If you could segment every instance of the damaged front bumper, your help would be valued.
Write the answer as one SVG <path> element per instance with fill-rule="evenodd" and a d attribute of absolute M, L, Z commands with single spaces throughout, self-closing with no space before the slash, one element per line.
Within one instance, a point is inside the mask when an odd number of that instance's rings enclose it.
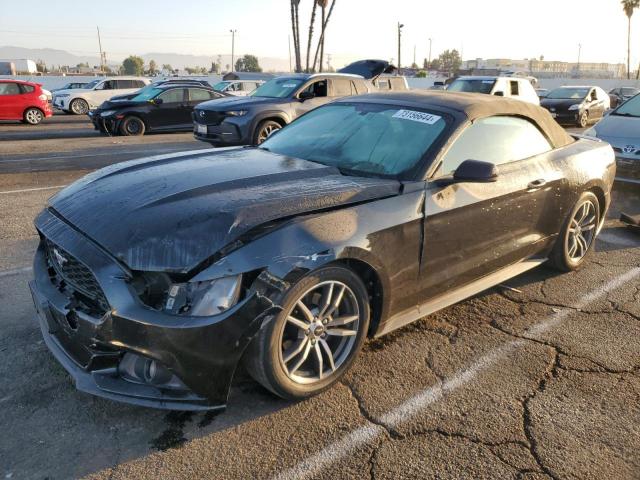
<path fill-rule="evenodd" d="M 42 238 L 34 260 L 34 278 L 30 287 L 45 342 L 56 358 L 73 378 L 78 390 L 110 399 L 143 406 L 176 410 L 204 410 L 225 408 L 233 375 L 244 350 L 262 324 L 262 320 L 276 313 L 278 309 L 269 298 L 267 283 L 262 290 L 260 276 L 255 282 L 259 289 L 252 289 L 238 304 L 221 314 L 209 317 L 188 317 L 171 315 L 151 309 L 142 303 L 129 283 L 129 272 L 97 245 L 46 209 L 35 221 Z M 99 314 L 90 308 L 90 300 L 75 283 L 79 281 L 89 281 L 87 271 L 92 275 L 108 304 L 107 310 Z M 51 245 L 56 245 L 56 252 L 84 275 L 74 272 L 75 279 L 61 277 L 60 269 L 54 267 L 51 258 Z M 153 365 L 153 372 L 161 372 L 157 377 L 143 372 L 136 376 L 139 367 L 130 367 L 135 362 L 148 366 Z"/>

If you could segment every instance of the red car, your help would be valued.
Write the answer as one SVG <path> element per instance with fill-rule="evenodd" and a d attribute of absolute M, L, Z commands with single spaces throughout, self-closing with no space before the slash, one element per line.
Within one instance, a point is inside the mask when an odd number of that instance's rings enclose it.
<path fill-rule="evenodd" d="M 25 81 L 4 79 L 0 81 L 0 120 L 19 120 L 29 124 L 35 125 L 40 123 L 44 118 L 52 116 L 53 113 L 47 97 L 40 84 Z"/>

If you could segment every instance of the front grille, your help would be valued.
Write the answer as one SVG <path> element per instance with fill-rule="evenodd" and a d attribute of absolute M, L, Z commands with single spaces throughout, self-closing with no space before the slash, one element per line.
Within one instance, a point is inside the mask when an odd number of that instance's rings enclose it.
<path fill-rule="evenodd" d="M 193 120 L 198 123 L 202 124 L 211 125 L 219 125 L 224 120 L 225 116 L 223 112 L 214 111 L 201 109 L 196 109 L 193 113 Z"/>
<path fill-rule="evenodd" d="M 102 314 L 108 310 L 109 306 L 105 296 L 94 275 L 88 268 L 65 250 L 46 239 L 46 251 L 48 262 L 55 271 L 60 280 L 64 281 L 70 288 L 80 294 L 88 305 Z"/>

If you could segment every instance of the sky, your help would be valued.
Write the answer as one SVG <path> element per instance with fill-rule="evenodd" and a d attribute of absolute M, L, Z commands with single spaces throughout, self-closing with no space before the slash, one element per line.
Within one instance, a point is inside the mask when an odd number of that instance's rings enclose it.
<path fill-rule="evenodd" d="M 331 54 L 333 66 L 338 67 L 357 59 L 368 58 L 397 59 L 397 22 L 404 23 L 402 39 L 402 64 L 408 66 L 413 60 L 415 46 L 418 64 L 428 55 L 428 38 L 432 38 L 432 56 L 436 57 L 442 50 L 455 48 L 462 51 L 464 59 L 487 58 L 530 58 L 544 55 L 545 59 L 575 62 L 578 56 L 578 44 L 582 44 L 581 61 L 588 62 L 626 63 L 627 21 L 618 0 L 543 0 L 529 1 L 507 0 L 462 0 L 457 2 L 437 0 L 394 0 L 390 1 L 338 0 L 327 32 L 326 51 Z M 248 53 L 263 57 L 288 58 L 288 37 L 291 27 L 289 0 L 81 0 L 29 0 L 29 8 L 4 8 L 0 17 L 0 46 L 7 45 L 34 48 L 46 47 L 65 50 L 81 55 L 97 55 L 96 25 L 100 27 L 103 47 L 111 59 L 120 59 L 132 54 L 163 52 L 203 55 L 231 54 L 231 28 L 236 30 L 236 55 Z M 637 65 L 640 60 L 640 9 L 632 20 L 632 64 Z M 301 26 L 305 45 L 312 0 L 301 0 Z"/>

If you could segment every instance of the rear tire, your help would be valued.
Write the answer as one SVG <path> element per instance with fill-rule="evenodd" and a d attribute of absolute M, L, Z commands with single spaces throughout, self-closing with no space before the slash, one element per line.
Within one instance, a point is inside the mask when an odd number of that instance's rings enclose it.
<path fill-rule="evenodd" d="M 338 381 L 350 367 L 357 356 L 368 331 L 370 312 L 367 290 L 359 277 L 349 269 L 339 266 L 327 266 L 305 276 L 286 293 L 282 303 L 283 309 L 278 315 L 267 320 L 253 339 L 244 357 L 244 362 L 249 373 L 254 379 L 276 395 L 289 400 L 300 400 L 322 392 Z"/>
<path fill-rule="evenodd" d="M 266 139 L 276 131 L 282 128 L 281 124 L 273 120 L 265 120 L 260 122 L 254 133 L 253 140 L 253 145 L 258 145 L 265 141 Z"/>
<path fill-rule="evenodd" d="M 591 192 L 584 192 L 569 214 L 557 238 L 548 262 L 550 266 L 564 273 L 578 269 L 592 250 L 595 242 L 596 234 L 600 221 L 600 206 L 597 197 Z"/>
<path fill-rule="evenodd" d="M 26 110 L 23 115 L 23 119 L 24 123 L 31 125 L 37 125 L 42 122 L 45 117 L 44 113 L 38 108 L 33 107 Z"/>
<path fill-rule="evenodd" d="M 71 113 L 79 115 L 87 114 L 89 110 L 89 106 L 87 102 L 83 99 L 74 99 L 69 105 Z"/>
<path fill-rule="evenodd" d="M 139 136 L 144 135 L 146 128 L 145 124 L 140 118 L 133 116 L 127 116 L 122 122 L 120 126 L 120 131 L 122 135 L 127 136 Z"/>

